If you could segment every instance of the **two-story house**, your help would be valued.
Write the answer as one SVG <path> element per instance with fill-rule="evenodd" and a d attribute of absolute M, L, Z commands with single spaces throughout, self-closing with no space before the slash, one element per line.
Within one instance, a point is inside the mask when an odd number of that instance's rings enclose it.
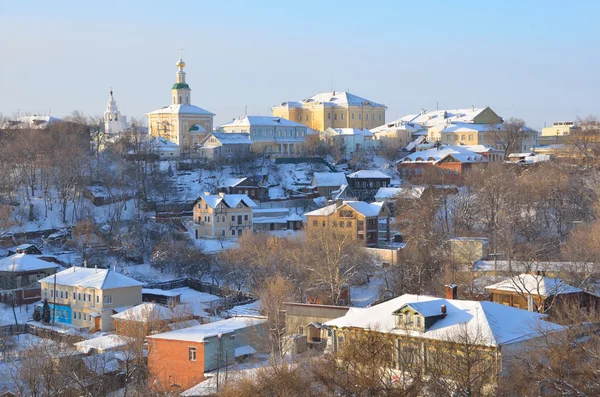
<path fill-rule="evenodd" d="M 57 322 L 87 328 L 91 331 L 108 331 L 112 329 L 112 317 L 116 308 L 139 305 L 142 301 L 142 283 L 129 277 L 109 269 L 88 268 L 75 266 L 40 280 L 43 300 L 47 298 L 51 311 L 51 318 Z"/>
<path fill-rule="evenodd" d="M 350 233 L 353 239 L 368 247 L 378 247 L 380 238 L 390 241 L 390 213 L 385 203 L 368 203 L 361 201 L 348 201 L 338 200 L 333 204 L 304 214 L 307 220 L 306 226 L 306 230 L 309 235 L 312 233 L 318 233 L 322 230 L 336 230 L 340 231 L 344 230 Z M 380 220 L 386 225 L 385 229 L 379 226 Z"/>
<path fill-rule="evenodd" d="M 251 232 L 253 226 L 252 215 L 253 209 L 257 205 L 245 194 L 231 194 L 219 193 L 217 196 L 206 193 L 194 202 L 193 211 L 193 220 L 190 225 L 194 230 L 195 238 L 233 238 L 238 237 L 247 232 Z"/>
<path fill-rule="evenodd" d="M 245 194 L 253 200 L 262 200 L 268 198 L 268 189 L 259 185 L 256 180 L 252 178 L 245 177 L 243 178 L 229 178 L 223 181 L 217 188 L 217 192 L 229 194 Z"/>
<path fill-rule="evenodd" d="M 358 196 L 361 199 L 373 199 L 377 191 L 382 187 L 390 187 L 391 177 L 377 170 L 359 170 L 359 171 L 352 173 L 347 176 L 348 184 L 354 194 Z"/>

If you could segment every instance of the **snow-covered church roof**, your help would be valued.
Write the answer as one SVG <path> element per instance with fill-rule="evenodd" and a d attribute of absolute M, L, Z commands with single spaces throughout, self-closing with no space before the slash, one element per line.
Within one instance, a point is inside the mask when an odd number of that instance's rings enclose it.
<path fill-rule="evenodd" d="M 194 105 L 184 104 L 172 104 L 153 111 L 147 114 L 180 114 L 201 115 L 205 115 L 214 116 L 214 113 L 207 110 Z"/>

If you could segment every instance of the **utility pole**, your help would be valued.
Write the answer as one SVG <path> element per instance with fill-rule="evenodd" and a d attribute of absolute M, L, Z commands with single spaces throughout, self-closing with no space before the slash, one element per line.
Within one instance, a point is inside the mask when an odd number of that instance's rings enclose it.
<path fill-rule="evenodd" d="M 57 281 L 56 276 L 56 272 L 54 275 L 54 280 L 53 305 L 53 315 L 52 322 L 54 325 L 56 318 L 56 294 L 57 296 L 56 287 Z"/>

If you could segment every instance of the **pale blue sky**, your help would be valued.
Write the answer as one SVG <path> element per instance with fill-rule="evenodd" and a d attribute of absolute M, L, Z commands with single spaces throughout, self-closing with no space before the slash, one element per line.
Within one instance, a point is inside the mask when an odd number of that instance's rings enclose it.
<path fill-rule="evenodd" d="M 88 114 L 102 114 L 111 85 L 123 113 L 137 117 L 170 103 L 170 88 L 174 80 L 179 48 L 183 47 L 188 82 L 192 89 L 192 103 L 216 113 L 216 125 L 243 114 L 247 104 L 249 114 L 267 114 L 271 106 L 283 101 L 303 99 L 320 91 L 346 90 L 388 106 L 387 121 L 422 109 L 449 108 L 489 105 L 504 117 L 523 117 L 532 127 L 541 128 L 545 122 L 600 113 L 600 54 L 598 50 L 600 1 L 388 1 L 366 2 L 342 1 L 129 1 L 0 1 L 0 113 L 9 116 L 17 112 L 49 112 L 60 118 L 77 108 Z"/>

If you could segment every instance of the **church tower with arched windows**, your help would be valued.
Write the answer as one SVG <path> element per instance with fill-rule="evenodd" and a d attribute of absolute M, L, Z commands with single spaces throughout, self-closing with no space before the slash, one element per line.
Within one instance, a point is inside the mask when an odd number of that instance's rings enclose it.
<path fill-rule="evenodd" d="M 182 52 L 180 49 L 180 57 L 176 64 L 178 70 L 176 74 L 176 81 L 172 88 L 172 104 L 182 104 L 189 105 L 191 102 L 191 90 L 188 84 L 186 83 L 185 78 L 186 73 L 183 70 L 186 65 L 182 58 Z"/>
<path fill-rule="evenodd" d="M 171 89 L 171 104 L 148 113 L 147 112 L 149 135 L 166 139 L 177 145 L 179 145 L 182 153 L 190 153 L 197 150 L 198 146 L 204 137 L 213 130 L 213 119 L 215 115 L 211 112 L 207 110 L 191 104 L 191 91 L 190 87 L 186 81 L 186 73 L 183 71 L 187 64 L 183 61 L 182 52 L 180 49 L 180 56 L 176 64 L 177 69 L 175 82 Z"/>
<path fill-rule="evenodd" d="M 109 100 L 104 114 L 104 121 L 105 133 L 109 135 L 114 135 L 118 134 L 123 131 L 126 127 L 126 116 L 121 115 L 115 100 L 113 96 L 113 92 L 111 88 Z"/>

